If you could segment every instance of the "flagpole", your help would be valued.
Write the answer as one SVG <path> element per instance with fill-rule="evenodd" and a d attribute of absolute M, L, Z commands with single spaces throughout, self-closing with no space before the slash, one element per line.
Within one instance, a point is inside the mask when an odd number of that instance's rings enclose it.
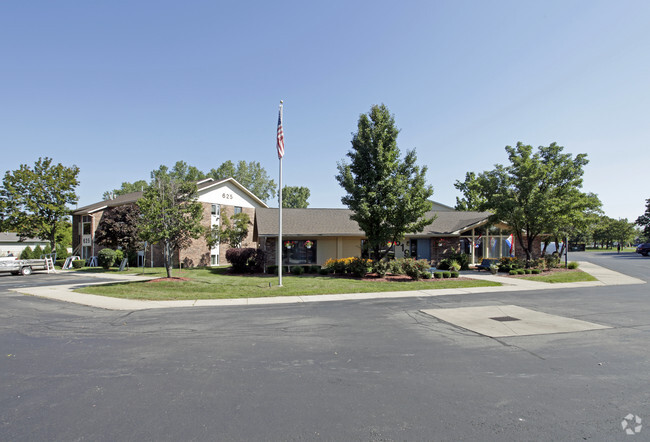
<path fill-rule="evenodd" d="M 283 204 L 282 195 L 282 165 L 283 153 L 282 151 L 282 155 L 278 154 L 279 158 L 279 226 L 279 230 L 277 248 L 278 276 L 278 284 L 281 288 L 283 286 L 282 281 L 282 238 L 282 208 Z M 283 101 L 281 99 L 279 107 L 279 130 L 281 127 L 282 121 Z M 278 134 L 278 142 L 280 142 L 280 134 Z M 281 143 L 283 144 L 283 138 Z"/>

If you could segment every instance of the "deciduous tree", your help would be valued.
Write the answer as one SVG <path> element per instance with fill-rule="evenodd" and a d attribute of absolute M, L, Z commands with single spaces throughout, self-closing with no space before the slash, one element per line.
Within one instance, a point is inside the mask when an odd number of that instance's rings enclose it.
<path fill-rule="evenodd" d="M 428 199 L 433 193 L 433 188 L 425 182 L 426 167 L 417 167 L 415 150 L 407 151 L 403 161 L 397 143 L 398 130 L 395 126 L 394 116 L 390 114 L 386 105 L 373 105 L 368 114 L 362 114 L 359 119 L 357 132 L 353 134 L 352 149 L 346 154 L 352 162 L 339 161 L 337 180 L 347 193 L 340 201 L 353 211 L 351 218 L 357 222 L 366 235 L 370 249 L 373 253 L 375 259 L 380 259 L 387 253 L 382 251 L 388 242 L 401 241 L 406 233 L 417 233 L 433 220 L 425 218 L 425 213 L 431 209 L 431 203 Z"/>
<path fill-rule="evenodd" d="M 140 211 L 137 205 L 132 204 L 108 208 L 103 214 L 98 224 L 95 234 L 95 240 L 98 244 L 106 246 L 114 249 L 120 247 L 127 251 L 134 251 L 138 249 L 141 242 L 139 235 L 139 225 L 141 221 Z"/>
<path fill-rule="evenodd" d="M 50 242 L 51 249 L 55 251 L 57 241 L 64 232 L 70 211 L 69 206 L 76 203 L 78 198 L 75 190 L 79 183 L 78 178 L 79 170 L 77 166 L 66 167 L 59 163 L 54 165 L 51 158 L 38 158 L 33 168 L 23 163 L 18 170 L 6 171 L 0 191 L 0 219 L 5 230 L 11 230 L 16 232 L 22 237 L 35 237 Z"/>
<path fill-rule="evenodd" d="M 204 230 L 201 225 L 203 207 L 197 200 L 197 187 L 195 183 L 176 179 L 169 174 L 166 167 L 162 166 L 156 171 L 152 172 L 152 180 L 145 190 L 143 196 L 137 203 L 142 215 L 142 221 L 140 225 L 142 239 L 151 243 L 162 243 L 163 249 L 164 261 L 168 277 L 171 277 L 172 260 L 174 252 L 188 247 L 192 239 L 200 237 Z"/>
<path fill-rule="evenodd" d="M 300 186 L 285 186 L 282 190 L 282 201 L 283 207 L 288 208 L 307 208 L 309 205 L 308 201 L 307 201 L 310 196 L 310 192 L 309 188 Z"/>
<path fill-rule="evenodd" d="M 494 170 L 483 172 L 477 175 L 468 174 L 464 183 L 456 183 L 456 187 L 464 193 L 464 197 L 458 201 L 475 209 L 493 212 L 492 222 L 506 222 L 516 237 L 528 260 L 532 258 L 533 244 L 540 235 L 564 232 L 584 216 L 599 209 L 601 203 L 595 195 L 581 192 L 583 169 L 588 162 L 586 154 L 570 155 L 562 152 L 564 148 L 552 142 L 549 146 L 540 146 L 535 153 L 532 147 L 519 142 L 516 147 L 506 146 L 510 164 L 506 166 L 497 164 Z"/>
<path fill-rule="evenodd" d="M 644 214 L 638 217 L 635 223 L 643 228 L 643 232 L 646 237 L 650 240 L 650 199 L 646 199 L 646 209 Z"/>

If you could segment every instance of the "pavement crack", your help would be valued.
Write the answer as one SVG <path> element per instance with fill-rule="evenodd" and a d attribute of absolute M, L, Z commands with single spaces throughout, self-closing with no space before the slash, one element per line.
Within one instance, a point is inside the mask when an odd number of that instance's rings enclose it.
<path fill-rule="evenodd" d="M 512 344 L 510 344 L 498 338 L 490 338 L 492 339 L 500 344 L 505 347 L 512 348 L 522 351 L 542 360 L 546 360 L 547 359 L 531 351 L 516 345 Z"/>

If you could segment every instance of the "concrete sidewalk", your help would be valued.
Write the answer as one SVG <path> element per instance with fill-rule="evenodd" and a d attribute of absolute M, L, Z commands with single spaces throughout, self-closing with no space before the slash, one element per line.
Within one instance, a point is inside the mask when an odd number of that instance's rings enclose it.
<path fill-rule="evenodd" d="M 423 290 L 369 293 L 337 294 L 302 296 L 270 297 L 228 299 L 167 301 L 153 301 L 133 300 L 78 293 L 72 290 L 86 286 L 106 283 L 58 285 L 54 286 L 11 289 L 19 293 L 67 302 L 113 310 L 137 310 L 163 308 L 218 306 L 233 306 L 279 304 L 395 298 L 418 297 L 427 297 L 535 290 L 552 290 L 564 288 L 575 288 L 630 284 L 642 284 L 646 282 L 587 262 L 580 262 L 580 269 L 596 277 L 598 281 L 553 284 L 531 281 L 519 278 L 512 278 L 474 272 L 462 274 L 473 279 L 499 282 L 502 286 L 453 289 Z M 119 281 L 147 280 L 153 278 L 130 275 L 122 275 L 102 274 L 97 277 L 109 278 Z"/>

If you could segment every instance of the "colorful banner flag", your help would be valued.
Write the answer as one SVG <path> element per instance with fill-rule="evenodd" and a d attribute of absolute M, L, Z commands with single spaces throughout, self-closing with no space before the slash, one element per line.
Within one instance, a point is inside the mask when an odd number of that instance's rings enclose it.
<path fill-rule="evenodd" d="M 514 256 L 514 239 L 513 234 L 510 234 L 510 235 L 505 241 L 509 248 L 509 253 L 511 257 Z"/>

